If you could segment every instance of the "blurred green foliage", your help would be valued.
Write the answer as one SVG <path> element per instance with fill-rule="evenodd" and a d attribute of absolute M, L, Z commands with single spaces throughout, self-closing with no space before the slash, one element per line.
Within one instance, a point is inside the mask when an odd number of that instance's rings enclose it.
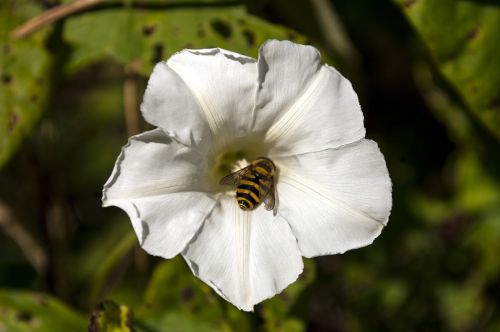
<path fill-rule="evenodd" d="M 0 167 L 5 163 L 23 138 L 28 135 L 45 108 L 51 84 L 51 61 L 50 52 L 44 45 L 48 35 L 47 30 L 27 40 L 17 41 L 10 41 L 8 37 L 11 30 L 28 19 L 40 13 L 41 9 L 31 1 L 20 0 L 15 2 L 9 1 L 0 1 L 0 66 L 1 70 L 0 109 L 0 132 L 2 136 L 0 143 Z"/>
<path fill-rule="evenodd" d="M 0 329 L 4 331 L 14 332 L 33 331 L 47 332 L 52 331 L 84 331 L 86 320 L 82 315 L 78 314 L 56 299 L 46 294 L 26 291 L 0 291 Z"/>
<path fill-rule="evenodd" d="M 450 84 L 454 86 L 475 116 L 500 139 L 500 63 L 497 58 L 500 53 L 500 44 L 498 40 L 500 33 L 500 8 L 479 3 L 481 2 L 446 0 L 439 1 L 429 0 L 412 1 L 404 0 L 397 0 L 410 21 L 421 36 L 437 65 Z"/>
<path fill-rule="evenodd" d="M 143 0 L 110 1 L 70 16 L 21 40 L 13 40 L 8 34 L 21 23 L 60 3 L 56 0 L 6 0 L 0 2 L 0 166 L 0 208 L 12 211 L 10 223 L 0 222 L 0 331 L 85 331 L 89 325 L 96 331 L 279 331 L 500 331 L 500 153 L 499 67 L 500 7 L 492 0 L 443 0 L 329 1 L 336 14 L 330 17 L 347 30 L 347 39 L 360 61 L 348 59 L 327 36 L 338 33 L 326 29 L 316 15 L 326 2 L 269 0 L 242 2 L 207 0 L 203 1 Z M 385 155 L 394 185 L 394 207 L 389 225 L 372 246 L 340 255 L 307 260 L 300 280 L 275 297 L 257 306 L 255 313 L 243 313 L 216 295 L 208 286 L 195 278 L 181 257 L 166 261 L 147 256 L 139 247 L 127 217 L 121 210 L 100 208 L 100 191 L 127 136 L 123 110 L 123 82 L 132 80 L 140 97 L 154 63 L 185 47 L 202 48 L 218 46 L 255 57 L 259 46 L 266 38 L 290 39 L 315 45 L 351 79 L 363 106 L 368 137 L 376 139 Z M 39 246 L 48 263 L 36 271 L 30 264 L 29 251 L 8 227 L 18 224 Z"/>

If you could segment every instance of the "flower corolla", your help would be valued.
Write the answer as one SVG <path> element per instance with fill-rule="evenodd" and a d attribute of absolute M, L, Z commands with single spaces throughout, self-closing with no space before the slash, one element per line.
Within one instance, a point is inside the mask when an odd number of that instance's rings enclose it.
<path fill-rule="evenodd" d="M 158 128 L 130 138 L 128 144 L 124 146 L 112 173 L 103 190 L 103 206 L 118 206 L 127 213 L 143 249 L 152 255 L 168 258 L 181 254 L 195 275 L 209 285 L 221 296 L 243 310 L 252 310 L 254 305 L 280 292 L 297 279 L 303 268 L 302 258 L 341 253 L 370 244 L 378 236 L 388 220 L 392 204 L 390 179 L 384 158 L 375 142 L 366 139 L 362 111 L 351 83 L 336 70 L 322 62 L 319 52 L 315 48 L 286 41 L 270 40 L 260 46 L 258 60 L 222 49 L 183 50 L 166 61 L 157 64 L 149 80 L 141 108 L 144 119 Z M 271 159 L 277 168 L 274 178 L 276 201 L 274 211 L 267 211 L 262 204 L 251 210 L 243 210 L 237 204 L 234 187 L 221 186 L 218 180 L 261 156 Z"/>

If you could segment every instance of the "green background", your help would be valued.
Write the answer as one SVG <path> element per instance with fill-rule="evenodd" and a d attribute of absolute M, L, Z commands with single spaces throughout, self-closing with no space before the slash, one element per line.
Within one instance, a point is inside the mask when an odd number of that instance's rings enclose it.
<path fill-rule="evenodd" d="M 21 40 L 12 39 L 11 32 L 26 21 L 67 0 L 1 0 L 0 13 L 0 331 L 184 331 L 500 331 L 500 2 L 492 0 L 314 0 L 292 1 L 281 0 L 235 1 L 140 0 L 107 1 L 58 21 Z M 216 295 L 209 287 L 195 278 L 180 257 L 167 261 L 146 255 L 139 247 L 127 216 L 117 208 L 101 209 L 100 192 L 128 135 L 124 112 L 124 82 L 136 87 L 139 103 L 153 64 L 184 48 L 220 47 L 255 57 L 260 44 L 268 38 L 287 39 L 319 47 L 326 62 L 337 67 L 354 84 L 364 112 L 368 138 L 376 140 L 384 153 L 393 182 L 394 206 L 388 226 L 372 246 L 338 255 L 306 260 L 305 274 L 283 293 L 256 306 L 255 313 L 242 312 Z M 152 128 L 142 121 L 141 130 Z"/>

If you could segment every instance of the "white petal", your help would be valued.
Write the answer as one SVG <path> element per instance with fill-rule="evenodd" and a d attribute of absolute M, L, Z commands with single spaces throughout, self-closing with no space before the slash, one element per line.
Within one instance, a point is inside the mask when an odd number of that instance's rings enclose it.
<path fill-rule="evenodd" d="M 206 218 L 210 213 L 215 203 L 207 194 L 198 192 L 184 192 L 148 197 L 144 197 L 128 201 L 114 201 L 112 205 L 122 208 L 129 215 L 139 240 L 143 249 L 152 255 L 159 256 L 169 259 L 180 253 L 192 239 L 200 228 Z"/>
<path fill-rule="evenodd" d="M 223 142 L 236 135 L 240 135 L 248 130 L 254 104 L 256 84 L 256 63 L 254 59 L 220 49 L 209 49 L 207 50 L 185 50 L 174 55 L 165 63 L 161 63 L 157 65 L 150 79 L 145 95 L 142 110 L 147 121 L 160 127 L 173 134 L 184 144 L 212 143 L 211 136 L 216 137 L 218 143 Z"/>
<path fill-rule="evenodd" d="M 189 148 L 175 142 L 160 129 L 156 129 L 130 138 L 129 142 L 122 150 L 111 176 L 105 185 L 103 191 L 103 206 L 115 205 L 126 211 L 131 220 L 140 242 L 144 249 L 151 254 L 169 258 L 178 254 L 192 238 L 210 212 L 215 203 L 214 199 L 204 192 L 204 179 L 198 175 L 204 173 L 204 163 L 198 154 Z"/>
<path fill-rule="evenodd" d="M 322 64 L 320 56 L 316 49 L 310 46 L 299 45 L 286 41 L 281 42 L 273 40 L 264 44 L 260 50 L 258 63 L 259 77 L 259 86 L 256 99 L 255 129 L 266 128 L 265 140 L 274 148 L 271 153 L 286 155 L 304 153 L 338 147 L 362 139 L 365 134 L 363 122 L 363 117 L 357 96 L 352 87 L 351 83 L 333 68 Z"/>
<path fill-rule="evenodd" d="M 197 103 L 185 83 L 176 72 L 171 69 L 164 61 L 156 65 L 150 77 L 141 106 L 141 110 L 144 117 L 148 122 L 163 129 L 170 135 L 183 144 L 192 146 L 201 150 L 205 150 L 210 144 L 212 140 L 212 134 L 199 108 Z"/>
<path fill-rule="evenodd" d="M 289 226 L 282 218 L 273 216 L 272 212 L 266 211 L 262 206 L 251 212 L 243 211 L 238 207 L 234 198 L 223 196 L 218 204 L 205 222 L 200 232 L 183 253 L 194 274 L 212 287 L 216 292 L 239 308 L 248 311 L 252 310 L 254 305 L 278 293 L 291 283 L 296 280 L 303 268 L 302 260 L 298 249 L 296 240 L 292 234 Z"/>
<path fill-rule="evenodd" d="M 200 179 L 201 174 L 206 173 L 204 159 L 195 151 L 173 140 L 160 129 L 156 129 L 131 137 L 127 144 L 123 147 L 112 174 L 104 186 L 103 201 L 105 205 L 112 205 L 113 201 L 143 197 L 182 191 L 200 191 L 203 183 Z"/>
<path fill-rule="evenodd" d="M 353 144 L 334 149 L 275 160 L 280 172 L 277 189 L 279 198 L 279 208 L 278 213 L 288 221 L 297 240 L 302 254 L 307 257 L 339 253 L 370 244 L 378 236 L 388 220 L 392 204 L 391 183 L 383 156 L 374 141 L 363 140 Z"/>

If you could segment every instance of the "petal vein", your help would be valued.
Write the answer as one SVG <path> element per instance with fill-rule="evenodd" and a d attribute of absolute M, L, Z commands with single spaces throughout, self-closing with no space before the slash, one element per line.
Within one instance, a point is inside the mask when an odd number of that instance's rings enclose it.
<path fill-rule="evenodd" d="M 374 222 L 386 226 L 383 222 L 353 208 L 338 198 L 332 193 L 321 189 L 321 185 L 313 183 L 313 182 L 301 176 L 294 172 L 287 170 L 282 170 L 282 178 L 279 180 L 309 195 L 312 194 L 326 203 L 347 213 L 353 216 L 367 221 L 372 223 Z"/>

